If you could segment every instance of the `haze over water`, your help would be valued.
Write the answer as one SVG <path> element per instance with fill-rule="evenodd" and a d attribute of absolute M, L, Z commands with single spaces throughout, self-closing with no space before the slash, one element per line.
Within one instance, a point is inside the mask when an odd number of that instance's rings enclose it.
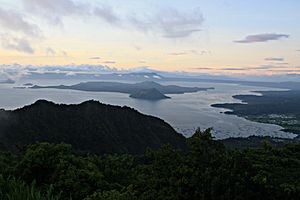
<path fill-rule="evenodd" d="M 161 118 L 170 124 L 179 132 L 189 137 L 198 126 L 202 129 L 213 127 L 213 134 L 215 138 L 220 139 L 231 137 L 247 137 L 252 135 L 269 136 L 288 138 L 292 138 L 296 136 L 290 133 L 282 132 L 280 126 L 253 122 L 237 116 L 224 114 L 225 109 L 211 107 L 210 104 L 221 103 L 241 102 L 232 98 L 233 95 L 240 94 L 248 94 L 252 91 L 273 90 L 279 90 L 267 88 L 242 86 L 233 84 L 201 83 L 173 82 L 165 82 L 162 84 L 174 84 L 182 86 L 215 87 L 215 90 L 202 91 L 195 93 L 170 95 L 171 99 L 156 101 L 151 101 L 135 99 L 130 98 L 128 94 L 100 92 L 87 92 L 70 90 L 44 89 L 35 90 L 31 89 L 16 89 L 11 85 L 0 85 L 0 93 L 5 95 L 0 95 L 0 108 L 9 109 L 16 109 L 33 103 L 39 99 L 45 99 L 57 103 L 76 104 L 88 100 L 94 99 L 106 104 L 125 106 L 124 105 L 134 108 L 142 113 L 152 115 Z M 41 85 L 61 84 L 59 80 L 38 81 Z M 71 84 L 78 83 L 78 81 L 73 81 L 62 84 Z"/>

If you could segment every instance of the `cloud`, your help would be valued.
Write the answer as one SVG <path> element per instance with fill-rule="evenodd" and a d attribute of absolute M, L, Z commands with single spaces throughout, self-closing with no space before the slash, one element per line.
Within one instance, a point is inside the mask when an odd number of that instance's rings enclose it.
<path fill-rule="evenodd" d="M 212 54 L 211 51 L 203 50 L 199 51 L 195 50 L 191 50 L 188 52 L 190 52 L 196 55 L 201 55 L 210 54 L 211 55 Z"/>
<path fill-rule="evenodd" d="M 158 24 L 164 32 L 164 36 L 167 37 L 172 38 L 185 37 L 189 36 L 194 33 L 197 32 L 201 31 L 201 27 L 204 20 L 202 13 L 197 9 L 190 13 L 180 13 L 179 11 L 170 9 L 170 10 L 159 14 L 158 17 Z"/>
<path fill-rule="evenodd" d="M 280 65 L 289 65 L 289 63 L 285 62 L 280 62 L 276 64 Z"/>
<path fill-rule="evenodd" d="M 1 31 L 3 31 L 0 36 L 0 41 L 1 45 L 4 49 L 11 50 L 32 54 L 36 51 L 33 49 L 31 42 L 36 40 L 44 38 L 42 32 L 38 26 L 34 24 L 29 22 L 24 14 L 18 11 L 12 10 L 7 10 L 0 7 L 0 23 Z"/>
<path fill-rule="evenodd" d="M 134 45 L 134 47 L 137 51 L 141 51 L 142 49 L 142 47 L 137 45 Z"/>
<path fill-rule="evenodd" d="M 201 31 L 201 28 L 204 21 L 204 18 L 202 14 L 199 9 L 194 9 L 193 11 L 186 13 L 182 13 L 175 9 L 166 9 L 160 11 L 154 15 L 150 16 L 142 15 L 144 16 L 133 15 L 128 18 L 132 26 L 138 30 L 144 32 L 151 32 L 157 34 L 157 33 L 167 38 L 182 38 L 187 37 L 197 32 Z"/>
<path fill-rule="evenodd" d="M 218 70 L 224 70 L 227 71 L 225 70 L 232 71 L 238 71 L 245 70 L 249 70 L 249 68 L 222 68 Z"/>
<path fill-rule="evenodd" d="M 194 50 L 188 50 L 190 51 L 176 52 L 170 53 L 167 55 L 176 56 L 181 56 L 190 54 L 199 55 L 211 54 L 211 52 L 209 51 L 204 50 L 200 51 Z"/>
<path fill-rule="evenodd" d="M 240 43 L 253 43 L 262 42 L 266 42 L 274 40 L 279 40 L 283 38 L 289 38 L 289 35 L 285 34 L 280 34 L 270 33 L 266 33 L 268 34 L 264 34 L 250 35 L 245 38 L 246 39 L 240 40 L 235 41 L 233 42 Z"/>
<path fill-rule="evenodd" d="M 50 47 L 49 47 L 45 49 L 45 52 L 47 56 L 58 57 L 66 57 L 68 56 L 66 51 L 61 50 L 63 51 L 56 50 Z"/>
<path fill-rule="evenodd" d="M 50 47 L 46 48 L 45 52 L 46 50 L 46 55 L 49 56 L 55 56 L 56 54 L 55 50 Z"/>
<path fill-rule="evenodd" d="M 188 12 L 181 12 L 175 9 L 162 9 L 157 12 L 152 12 L 148 14 L 144 12 L 138 14 L 134 13 L 134 10 L 129 14 L 116 13 L 112 7 L 106 4 L 99 5 L 99 3 L 95 4 L 83 3 L 79 3 L 79 1 L 71 0 L 22 0 L 25 9 L 28 13 L 42 16 L 52 24 L 63 25 L 63 21 L 64 17 L 71 17 L 78 16 L 82 18 L 82 16 L 87 17 L 96 17 L 118 28 L 133 28 L 141 32 L 157 34 L 166 38 L 184 38 L 200 31 L 204 21 L 204 18 L 198 7 Z"/>
<path fill-rule="evenodd" d="M 158 70 L 153 69 L 149 66 L 139 66 L 137 67 L 131 68 L 127 70 L 126 71 L 126 72 L 135 73 L 143 72 L 144 73 L 158 73 L 163 72 Z"/>
<path fill-rule="evenodd" d="M 220 70 L 236 71 L 251 70 L 264 70 L 273 69 L 282 68 L 286 68 L 286 66 L 277 66 L 267 65 L 263 65 L 261 66 L 255 67 L 251 67 L 235 68 L 221 68 Z"/>
<path fill-rule="evenodd" d="M 298 69 L 279 69 L 281 70 L 276 70 L 277 74 L 278 72 L 283 73 L 287 73 L 288 74 L 293 73 L 297 73 L 298 72 L 299 74 L 300 70 Z M 270 70 L 268 71 L 272 72 L 274 71 Z"/>
<path fill-rule="evenodd" d="M 24 34 L 31 37 L 41 37 L 42 34 L 40 29 L 39 28 L 39 27 L 34 24 L 27 22 L 24 15 L 20 13 L 13 10 L 5 10 L 0 7 L 0 23 L 1 29 L 4 28 L 10 31 L 23 33 Z"/>
<path fill-rule="evenodd" d="M 119 72 L 119 70 L 113 67 L 111 67 L 100 65 L 90 65 L 86 64 L 78 65 L 43 65 L 39 66 L 27 65 L 13 64 L 1 65 L 0 63 L 0 78 L 5 79 L 9 78 L 10 79 L 15 80 L 30 74 L 35 73 L 41 74 L 52 73 L 59 73 L 67 75 L 65 76 L 76 75 L 77 73 L 81 74 L 85 73 L 86 74 L 93 74 L 110 73 Z"/>
<path fill-rule="evenodd" d="M 35 50 L 34 49 L 31 45 L 29 41 L 25 38 L 21 37 L 12 37 L 8 35 L 0 35 L 1 44 L 3 48 L 10 50 L 15 50 L 21 52 L 32 54 L 33 54 Z"/>
<path fill-rule="evenodd" d="M 65 51 L 61 51 L 62 56 L 64 57 L 68 57 L 68 53 Z"/>
<path fill-rule="evenodd" d="M 131 17 L 123 13 L 115 13 L 114 9 L 108 5 L 96 3 L 92 4 L 86 1 L 66 0 L 21 0 L 23 7 L 22 11 L 8 10 L 0 7 L 0 25 L 1 31 L 4 30 L 0 38 L 3 48 L 33 54 L 35 51 L 32 45 L 40 39 L 45 39 L 41 30 L 38 25 L 33 23 L 28 19 L 36 19 L 36 17 L 41 17 L 45 19 L 50 23 L 54 25 L 63 25 L 64 17 L 76 17 L 80 18 L 87 17 L 96 17 L 118 28 L 133 30 L 133 29 L 146 33 L 150 33 L 167 38 L 183 38 L 188 37 L 200 31 L 204 20 L 203 16 L 198 8 L 185 13 L 175 9 L 166 9 L 155 12 L 151 12 L 149 16 L 143 12 L 138 15 L 131 15 Z M 67 56 L 66 52 L 59 52 L 49 47 L 45 49 L 47 56 L 53 56 L 63 54 L 63 56 Z M 141 50 L 141 47 L 136 46 L 136 50 Z"/>
<path fill-rule="evenodd" d="M 78 1 L 68 0 L 23 0 L 23 4 L 26 11 L 35 14 L 37 14 L 43 17 L 52 24 L 57 25 L 63 25 L 63 21 L 64 17 L 80 16 L 95 16 L 110 24 L 117 25 L 121 20 L 118 15 L 114 13 L 113 9 L 107 5 L 103 5 L 93 6 L 87 3 L 79 3 Z"/>
<path fill-rule="evenodd" d="M 198 70 L 213 70 L 213 68 L 203 67 L 196 67 L 198 68 L 193 68 L 191 69 Z"/>
<path fill-rule="evenodd" d="M 287 68 L 287 66 L 275 65 L 277 66 L 269 65 L 261 65 L 263 66 L 251 67 L 233 67 L 217 68 L 208 68 L 204 67 L 194 68 L 191 69 L 198 70 L 209 70 L 207 71 L 213 70 L 214 72 L 214 70 L 231 71 L 241 71 L 258 70 L 267 70 L 276 69 Z"/>
<path fill-rule="evenodd" d="M 121 20 L 118 15 L 114 13 L 113 9 L 109 6 L 106 6 L 102 5 L 104 6 L 94 8 L 94 12 L 93 10 L 94 15 L 98 16 L 99 17 L 110 24 L 119 24 Z"/>
<path fill-rule="evenodd" d="M 24 70 L 24 66 L 17 64 L 11 64 L 9 65 L 0 65 L 0 77 L 3 79 L 8 79 L 15 80 L 27 74 L 26 70 Z"/>
<path fill-rule="evenodd" d="M 252 68 L 249 69 L 263 69 L 261 70 L 266 69 L 276 69 L 283 68 L 287 68 L 287 66 L 275 65 L 276 66 L 272 65 L 263 65 L 258 67 Z"/>
<path fill-rule="evenodd" d="M 174 53 L 169 53 L 169 55 L 176 56 L 188 55 L 187 54 L 186 52 L 176 52 Z"/>
<path fill-rule="evenodd" d="M 103 64 L 115 64 L 117 62 L 113 61 L 107 61 L 103 62 Z"/>
<path fill-rule="evenodd" d="M 50 65 L 38 66 L 34 66 L 28 65 L 30 66 L 24 66 L 23 69 L 28 71 L 29 72 L 35 72 L 42 73 L 53 72 L 62 73 L 71 72 L 78 73 L 76 72 L 95 73 L 108 72 L 112 72 L 119 71 L 115 68 L 101 65 L 93 65 L 85 64 L 79 65 L 72 64 L 68 65 Z"/>
<path fill-rule="evenodd" d="M 24 8 L 29 12 L 34 14 L 36 13 L 44 17 L 50 22 L 53 24 L 62 24 L 63 17 L 65 16 L 80 15 L 84 15 L 89 14 L 89 6 L 86 4 L 80 4 L 76 3 L 71 0 L 22 0 L 23 2 Z"/>
<path fill-rule="evenodd" d="M 102 59 L 100 57 L 96 56 L 88 58 L 92 60 L 97 60 Z"/>
<path fill-rule="evenodd" d="M 264 59 L 267 61 L 283 61 L 286 59 L 282 58 L 279 58 L 269 57 Z"/>

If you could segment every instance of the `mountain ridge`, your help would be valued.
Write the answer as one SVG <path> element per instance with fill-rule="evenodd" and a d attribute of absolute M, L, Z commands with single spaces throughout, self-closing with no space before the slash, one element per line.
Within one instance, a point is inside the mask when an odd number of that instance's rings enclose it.
<path fill-rule="evenodd" d="M 78 152 L 88 152 L 101 154 L 106 153 L 131 153 L 138 154 L 143 153 L 148 148 L 158 148 L 163 144 L 168 143 L 177 148 L 184 149 L 186 145 L 185 138 L 174 130 L 169 124 L 158 118 L 142 114 L 131 108 L 124 106 L 124 107 L 107 105 L 93 100 L 87 101 L 77 105 L 56 104 L 45 100 L 38 100 L 33 104 L 11 111 L 0 110 L 0 137 L 2 150 L 9 150 L 16 151 L 16 146 L 22 146 L 37 142 L 66 143 L 71 144 Z"/>

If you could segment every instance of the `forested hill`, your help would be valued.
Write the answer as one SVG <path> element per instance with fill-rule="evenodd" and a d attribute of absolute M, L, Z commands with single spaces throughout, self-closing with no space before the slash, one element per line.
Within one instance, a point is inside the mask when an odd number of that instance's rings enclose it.
<path fill-rule="evenodd" d="M 198 129 L 191 138 L 187 139 L 188 148 L 186 152 L 173 150 L 168 144 L 157 150 L 149 150 L 143 155 L 116 154 L 104 155 L 85 155 L 74 153 L 70 145 L 64 144 L 58 144 L 40 143 L 28 146 L 16 154 L 5 152 L 0 152 L 0 200 L 7 200 L 300 200 L 300 145 L 289 144 L 281 148 L 275 148 L 268 142 L 264 142 L 262 147 L 255 149 L 249 149 L 241 151 L 227 151 L 220 141 L 213 140 L 209 129 L 202 132 Z"/>
<path fill-rule="evenodd" d="M 174 130 L 169 124 L 158 118 L 144 115 L 131 108 L 127 107 L 113 106 L 102 104 L 96 101 L 89 101 L 76 105 L 59 105 L 44 100 L 40 100 L 31 105 L 12 111 L 0 111 L 0 148 L 3 150 L 16 150 L 16 147 L 37 142 L 41 142 L 64 143 L 71 144 L 76 151 L 98 153 L 130 153 L 137 154 L 144 153 L 147 147 L 153 148 L 157 148 L 164 144 L 168 143 L 177 148 L 185 148 L 186 144 L 185 138 Z"/>

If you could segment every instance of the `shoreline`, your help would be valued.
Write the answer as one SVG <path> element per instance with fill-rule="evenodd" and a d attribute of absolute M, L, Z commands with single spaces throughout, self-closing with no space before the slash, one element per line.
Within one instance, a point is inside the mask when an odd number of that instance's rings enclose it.
<path fill-rule="evenodd" d="M 233 98 L 241 101 L 241 103 L 228 103 L 212 104 L 211 107 L 218 108 L 228 109 L 229 110 L 222 113 L 229 115 L 234 115 L 255 122 L 267 124 L 272 124 L 277 125 L 281 127 L 283 132 L 291 133 L 296 134 L 299 138 L 300 132 L 300 114 L 299 110 L 300 102 L 298 103 L 299 98 L 300 100 L 300 92 L 298 91 L 288 90 L 290 91 L 252 91 L 263 95 L 259 96 L 255 95 L 234 95 Z M 286 105 L 282 106 L 283 101 Z"/>

